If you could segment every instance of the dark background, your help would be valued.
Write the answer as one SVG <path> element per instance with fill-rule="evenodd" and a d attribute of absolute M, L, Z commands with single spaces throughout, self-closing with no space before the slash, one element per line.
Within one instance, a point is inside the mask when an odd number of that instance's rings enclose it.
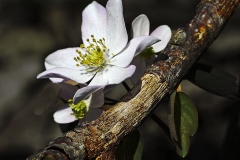
<path fill-rule="evenodd" d="M 44 60 L 47 55 L 59 49 L 78 46 L 81 42 L 81 14 L 83 9 L 93 1 L 87 0 L 0 0 L 0 160 L 19 160 L 24 159 L 61 134 L 59 127 L 53 120 L 52 115 L 54 111 L 47 109 L 47 106 L 41 106 L 41 98 L 47 100 L 38 96 L 41 92 L 45 84 L 50 81 L 46 79 L 37 80 L 36 75 L 44 70 Z M 186 158 L 191 160 L 240 159 L 239 114 L 239 103 L 221 97 L 215 96 L 191 84 L 190 82 L 184 81 L 183 89 L 191 96 L 195 103 L 199 113 L 199 128 L 197 133 L 192 139 L 192 143 L 189 154 Z M 190 17 L 196 6 L 200 1 L 193 0 L 123 0 L 125 21 L 129 34 L 132 20 L 140 14 L 145 14 L 149 17 L 151 24 L 151 32 L 160 25 L 167 24 L 174 30 L 184 25 Z M 239 7 L 220 36 L 208 50 L 199 60 L 203 63 L 210 64 L 228 72 L 238 77 L 240 69 L 240 20 L 240 11 Z M 174 146 L 159 126 L 152 119 L 147 118 L 141 126 L 140 129 L 143 136 L 145 146 L 143 156 L 143 160 L 150 160 L 181 159 L 174 153 Z M 166 122 L 166 111 L 167 103 L 163 103 L 154 112 Z M 105 6 L 107 0 L 99 0 L 98 2 Z"/>

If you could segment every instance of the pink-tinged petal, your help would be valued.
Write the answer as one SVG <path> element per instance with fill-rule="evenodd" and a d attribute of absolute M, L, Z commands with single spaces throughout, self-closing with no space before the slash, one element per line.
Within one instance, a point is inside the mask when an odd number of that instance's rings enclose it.
<path fill-rule="evenodd" d="M 104 88 L 104 86 L 88 86 L 84 87 L 78 90 L 75 94 L 73 98 L 74 104 L 76 104 L 85 99 L 89 98 L 90 95 L 95 92 L 99 90 Z"/>
<path fill-rule="evenodd" d="M 108 80 L 109 85 L 110 84 L 118 84 L 125 80 L 127 78 L 132 76 L 136 68 L 136 67 L 132 65 L 128 65 L 130 66 L 124 68 L 115 66 L 112 66 L 108 65 L 106 70 L 105 73 L 106 76 Z"/>
<path fill-rule="evenodd" d="M 132 25 L 132 29 L 133 37 L 142 36 L 149 35 L 150 24 L 149 20 L 146 15 L 142 14 L 140 15 L 136 18 L 133 20 Z"/>
<path fill-rule="evenodd" d="M 54 69 L 47 70 L 41 73 L 36 77 L 39 78 L 55 78 L 70 79 L 79 83 L 84 83 L 90 80 L 94 75 L 93 73 L 84 72 L 80 70 L 65 68 L 52 68 Z"/>
<path fill-rule="evenodd" d="M 60 83 L 61 82 L 65 80 L 61 78 L 49 78 L 52 82 L 56 83 Z"/>
<path fill-rule="evenodd" d="M 73 58 L 77 56 L 78 55 L 76 51 L 76 49 L 80 49 L 78 48 L 65 48 L 67 49 L 63 49 L 56 51 L 48 56 L 47 57 L 45 60 L 45 66 L 46 70 L 47 70 L 58 67 L 75 68 L 77 68 L 76 63 Z M 51 81 L 55 83 L 61 82 L 64 80 L 61 78 L 50 78 Z"/>
<path fill-rule="evenodd" d="M 103 93 L 106 93 L 111 90 L 119 84 L 110 84 L 112 85 L 108 85 L 104 87 Z"/>
<path fill-rule="evenodd" d="M 98 118 L 104 111 L 97 108 L 90 108 L 89 110 L 84 117 L 84 118 L 79 121 L 79 124 L 83 123 L 90 122 Z"/>
<path fill-rule="evenodd" d="M 58 67 L 63 67 L 67 68 L 78 69 L 78 67 L 76 65 L 76 60 L 75 62 L 74 57 L 78 56 L 76 49 L 81 49 L 79 48 L 65 48 L 67 49 L 62 49 L 55 52 L 47 56 L 45 60 L 45 66 L 47 70 L 50 69 Z"/>
<path fill-rule="evenodd" d="M 98 71 L 100 72 L 97 72 L 95 76 L 93 78 L 89 84 L 89 86 L 106 86 L 108 83 L 107 77 L 105 75 L 102 71 Z"/>
<path fill-rule="evenodd" d="M 91 108 L 97 108 L 101 107 L 104 103 L 104 99 L 103 88 L 102 88 L 98 90 L 92 94 L 92 97 L 90 105 Z"/>
<path fill-rule="evenodd" d="M 87 6 L 84 10 L 82 14 L 82 25 L 81 29 L 82 33 L 82 37 L 84 44 L 89 44 L 85 42 L 88 37 L 90 39 L 92 34 L 97 39 L 103 38 L 103 36 L 106 40 L 106 31 L 107 33 L 106 26 L 107 25 L 106 18 L 106 9 L 101 5 L 94 1 L 92 3 Z"/>
<path fill-rule="evenodd" d="M 145 60 L 143 59 L 146 59 L 139 56 L 136 56 L 133 60 L 131 64 L 135 65 L 136 66 L 136 70 L 132 76 L 131 75 L 130 80 L 133 86 L 134 85 L 140 80 L 140 79 L 143 75 L 145 71 L 146 67 Z"/>
<path fill-rule="evenodd" d="M 70 123 L 76 121 L 77 119 L 74 115 L 70 115 L 73 113 L 71 108 L 67 105 L 65 105 L 62 107 L 63 108 L 59 110 L 54 113 L 53 118 L 54 116 L 54 121 L 61 124 Z"/>
<path fill-rule="evenodd" d="M 156 37 L 160 39 L 161 41 L 157 43 L 152 46 L 155 52 L 159 52 L 163 50 L 167 45 L 171 37 L 172 33 L 171 34 L 171 30 L 167 25 L 164 25 L 160 26 L 153 31 L 150 35 Z"/>
<path fill-rule="evenodd" d="M 147 36 L 147 38 L 146 38 L 142 41 L 141 42 L 138 46 L 138 47 L 135 53 L 135 56 L 139 54 L 143 51 L 157 42 L 159 42 L 159 39 L 155 37 Z"/>
<path fill-rule="evenodd" d="M 122 0 L 109 0 L 107 3 L 106 7 L 107 19 L 107 32 L 106 45 L 110 51 L 111 53 L 116 54 L 120 52 L 126 45 L 128 40 L 128 36 L 127 33 L 123 16 L 123 11 Z"/>
<path fill-rule="evenodd" d="M 120 67 L 125 67 L 129 65 L 132 60 L 134 56 L 138 54 L 153 44 L 159 41 L 159 39 L 154 37 L 146 36 L 140 36 L 132 39 L 123 51 L 115 56 L 110 60 L 109 64 L 114 65 Z"/>

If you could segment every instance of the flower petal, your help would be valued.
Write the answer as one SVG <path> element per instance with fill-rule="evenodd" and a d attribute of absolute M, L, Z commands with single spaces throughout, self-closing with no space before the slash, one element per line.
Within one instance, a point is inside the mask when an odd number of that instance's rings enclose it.
<path fill-rule="evenodd" d="M 148 38 L 146 38 L 142 41 L 141 42 L 138 46 L 138 47 L 135 53 L 135 56 L 142 52 L 143 51 L 157 42 L 159 42 L 159 39 L 155 37 L 147 36 L 146 37 Z"/>
<path fill-rule="evenodd" d="M 48 78 L 54 83 L 60 83 L 64 81 L 64 79 L 60 78 Z"/>
<path fill-rule="evenodd" d="M 65 68 L 52 68 L 54 69 L 50 69 L 43 72 L 38 75 L 37 78 L 55 78 L 70 79 L 75 81 L 79 83 L 84 83 L 90 80 L 94 75 L 93 73 L 84 72 L 80 70 Z"/>
<path fill-rule="evenodd" d="M 45 66 L 47 70 L 50 69 L 58 67 L 62 67 L 76 69 L 80 68 L 76 66 L 76 61 L 74 61 L 74 57 L 78 56 L 76 49 L 81 49 L 76 47 L 77 48 L 68 48 L 59 50 L 47 56 L 45 60 Z"/>
<path fill-rule="evenodd" d="M 141 36 L 133 38 L 122 52 L 116 55 L 111 59 L 109 64 L 114 65 L 120 67 L 125 67 L 129 65 L 132 60 L 134 56 L 138 54 L 148 47 L 155 43 L 159 41 L 159 39 L 154 37 L 146 36 Z"/>
<path fill-rule="evenodd" d="M 129 67 L 124 68 L 115 66 L 109 66 L 111 65 L 107 66 L 107 70 L 105 72 L 106 77 L 107 77 L 109 85 L 110 84 L 118 84 L 125 80 L 127 78 L 133 75 L 134 71 L 135 71 L 136 67 L 132 65 L 127 66 Z"/>
<path fill-rule="evenodd" d="M 138 56 L 136 56 L 133 60 L 131 64 L 135 65 L 136 66 L 136 70 L 132 76 L 131 75 L 130 80 L 133 86 L 134 85 L 140 80 L 140 79 L 143 75 L 145 71 L 146 67 L 145 60 L 143 59 L 146 59 Z"/>
<path fill-rule="evenodd" d="M 84 10 L 82 14 L 82 25 L 81 29 L 82 33 L 82 39 L 84 43 L 84 44 L 88 44 L 86 41 L 87 38 L 91 38 L 91 35 L 95 35 L 93 36 L 97 39 L 103 38 L 103 36 L 106 40 L 107 36 L 106 31 L 107 33 L 106 26 L 107 25 L 106 18 L 106 9 L 101 5 L 94 1 L 92 3 L 87 6 Z"/>
<path fill-rule="evenodd" d="M 76 121 L 77 119 L 74 115 L 70 115 L 73 113 L 71 107 L 67 106 L 69 105 L 65 105 L 62 107 L 63 108 L 59 110 L 54 113 L 53 118 L 54 116 L 54 121 L 61 124 L 68 123 L 70 123 Z"/>
<path fill-rule="evenodd" d="M 105 68 L 103 71 L 100 71 L 96 73 L 96 74 L 91 81 L 89 85 L 90 86 L 104 86 L 108 84 L 108 81 L 104 73 Z"/>
<path fill-rule="evenodd" d="M 149 20 L 146 15 L 142 14 L 140 15 L 133 20 L 132 25 L 132 29 L 133 37 L 142 36 L 149 35 L 150 24 Z"/>
<path fill-rule="evenodd" d="M 103 88 L 102 88 L 98 90 L 92 94 L 92 99 L 90 105 L 91 108 L 97 108 L 101 107 L 104 103 L 104 99 Z"/>
<path fill-rule="evenodd" d="M 161 26 L 160 26 L 153 31 L 150 35 L 156 37 L 160 39 L 161 41 L 153 45 L 153 48 L 156 53 L 162 51 L 167 45 L 171 37 L 171 30 L 167 25 L 163 25 Z"/>
<path fill-rule="evenodd" d="M 106 45 L 110 51 L 111 53 L 116 54 L 120 52 L 126 45 L 128 40 L 128 36 L 127 33 L 123 16 L 123 13 L 122 0 L 109 0 L 107 3 L 106 7 L 107 21 L 107 32 Z"/>
<path fill-rule="evenodd" d="M 67 48 L 65 49 L 64 49 L 56 51 L 48 56 L 47 57 L 45 60 L 45 66 L 46 70 L 58 67 L 74 68 L 78 67 L 76 65 L 76 63 L 73 58 L 76 56 L 77 56 L 76 49 L 80 49 L 78 48 Z M 51 81 L 57 83 L 57 82 L 61 82 L 64 80 L 61 78 L 50 78 Z"/>
<path fill-rule="evenodd" d="M 119 84 L 113 84 L 105 86 L 103 92 L 106 93 L 111 90 Z"/>
<path fill-rule="evenodd" d="M 73 98 L 74 105 L 75 104 L 76 104 L 85 99 L 86 99 L 86 97 L 88 98 L 91 94 L 99 90 L 104 88 L 104 86 L 88 86 L 84 87 L 78 90 L 75 94 Z M 97 96 L 96 94 L 95 96 Z"/>

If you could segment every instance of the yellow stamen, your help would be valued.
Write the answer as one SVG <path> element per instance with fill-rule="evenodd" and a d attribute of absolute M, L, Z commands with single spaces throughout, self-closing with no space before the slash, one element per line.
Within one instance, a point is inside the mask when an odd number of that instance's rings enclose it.
<path fill-rule="evenodd" d="M 106 52 L 108 51 L 108 50 L 105 44 L 105 38 L 104 38 L 97 40 L 95 39 L 94 35 L 91 35 L 91 41 L 88 39 L 85 40 L 89 43 L 88 47 L 83 44 L 80 45 L 80 48 L 86 53 L 83 53 L 78 50 L 76 50 L 79 56 L 73 58 L 78 63 L 75 65 L 79 66 L 82 65 L 88 67 L 87 71 L 95 70 L 99 70 L 96 68 L 103 68 L 105 67 L 106 59 L 108 55 Z M 112 55 L 114 55 L 113 52 Z M 96 69 L 93 69 L 94 68 Z"/>
<path fill-rule="evenodd" d="M 88 107 L 84 101 L 85 100 L 83 100 L 76 104 L 74 104 L 72 99 L 69 99 L 68 102 L 69 102 L 69 106 L 71 107 L 73 112 L 72 115 L 73 115 L 78 119 L 82 119 L 87 111 L 88 111 Z"/>

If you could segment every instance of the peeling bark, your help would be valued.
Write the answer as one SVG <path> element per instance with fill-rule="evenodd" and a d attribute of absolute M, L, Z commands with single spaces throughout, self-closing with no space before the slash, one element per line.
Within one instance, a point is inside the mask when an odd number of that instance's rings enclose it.
<path fill-rule="evenodd" d="M 82 126 L 77 126 L 74 130 L 67 132 L 67 133 L 51 142 L 29 158 L 29 160 L 52 159 L 61 159 L 65 160 L 70 159 L 75 160 L 96 159 L 111 160 L 115 159 L 115 152 L 118 144 L 123 137 L 138 127 L 144 118 L 155 108 L 156 104 L 160 102 L 162 98 L 170 93 L 180 82 L 182 78 L 196 61 L 201 54 L 209 47 L 218 36 L 239 3 L 239 0 L 202 0 L 196 8 L 195 13 L 189 22 L 184 27 L 177 30 L 166 49 L 162 53 L 168 56 L 168 58 L 163 60 L 159 60 L 147 68 L 145 74 L 137 84 L 113 107 L 107 111 L 96 120 Z"/>

